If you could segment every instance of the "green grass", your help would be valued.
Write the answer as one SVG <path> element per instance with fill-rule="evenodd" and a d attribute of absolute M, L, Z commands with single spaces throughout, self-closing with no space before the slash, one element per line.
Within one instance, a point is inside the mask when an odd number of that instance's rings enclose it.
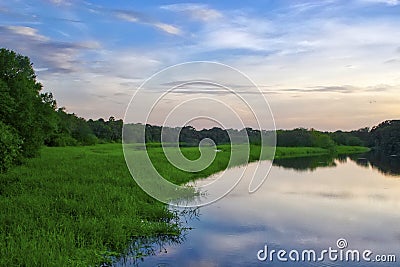
<path fill-rule="evenodd" d="M 173 216 L 164 205 L 151 198 L 139 188 L 131 177 L 124 161 L 121 144 L 108 144 L 88 147 L 43 148 L 41 157 L 27 161 L 25 165 L 16 167 L 9 172 L 0 176 L 0 266 L 87 266 L 101 263 L 109 252 L 123 252 L 133 236 L 142 236 L 160 233 L 180 234 L 177 226 L 169 223 Z"/>
<path fill-rule="evenodd" d="M 277 147 L 275 158 L 277 159 L 288 158 L 300 157 L 315 156 L 324 155 L 329 154 L 329 150 L 321 148 L 313 147 Z"/>
<path fill-rule="evenodd" d="M 337 153 L 340 154 L 350 154 L 365 153 L 370 151 L 371 149 L 367 147 L 357 146 L 337 146 L 336 149 Z"/>
<path fill-rule="evenodd" d="M 332 152 L 327 149 L 320 148 L 316 147 L 277 147 L 275 157 L 276 159 L 301 157 L 316 156 L 332 154 Z M 334 154 L 353 154 L 369 152 L 371 150 L 367 147 L 355 146 L 337 146 L 335 149 Z"/>
<path fill-rule="evenodd" d="M 124 253 L 133 237 L 163 234 L 179 235 L 180 231 L 179 226 L 175 223 L 175 215 L 168 210 L 167 206 L 151 198 L 138 187 L 127 169 L 120 144 L 105 144 L 89 147 L 42 148 L 41 157 L 29 160 L 24 165 L 15 167 L 8 172 L 0 175 L 0 266 L 97 266 L 113 255 Z M 259 159 L 261 147 L 251 146 L 249 160 L 245 155 L 246 146 L 219 146 L 220 152 L 216 153 L 216 157 L 212 164 L 202 171 L 192 173 L 184 172 L 168 164 L 161 148 L 155 145 L 148 148 L 150 157 L 161 174 L 176 184 L 182 184 L 194 179 L 205 177 L 229 167 L 247 163 Z M 317 148 L 277 148 L 276 154 L 277 158 L 320 155 L 329 153 L 328 150 Z M 183 147 L 182 152 L 188 159 L 195 160 L 201 155 L 197 147 Z M 339 153 L 359 152 L 365 148 L 338 147 Z M 228 166 L 231 152 L 240 155 Z M 137 157 L 144 154 L 144 148 L 136 147 Z M 269 151 L 261 158 L 270 160 L 273 154 Z"/>

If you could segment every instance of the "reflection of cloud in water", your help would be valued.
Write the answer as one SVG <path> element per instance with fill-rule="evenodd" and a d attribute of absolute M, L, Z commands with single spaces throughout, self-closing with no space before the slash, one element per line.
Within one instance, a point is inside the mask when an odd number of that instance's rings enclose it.
<path fill-rule="evenodd" d="M 340 199 L 349 199 L 353 197 L 353 196 L 351 193 L 343 191 L 344 192 L 297 192 L 291 191 L 289 192 L 285 192 L 285 194 L 294 195 L 301 195 L 315 197 L 319 197 L 331 199 L 333 198 Z"/>
<path fill-rule="evenodd" d="M 141 266 L 155 266 L 159 263 L 168 263 L 164 266 L 246 266 L 258 264 L 255 253 L 266 244 L 272 249 L 323 249 L 336 246 L 336 239 L 346 238 L 351 249 L 370 249 L 375 252 L 390 253 L 398 253 L 400 234 L 398 223 L 400 219 L 399 207 L 400 199 L 400 181 L 393 179 L 385 179 L 382 174 L 369 168 L 361 167 L 356 162 L 343 159 L 335 160 L 336 168 L 317 168 L 311 172 L 306 172 L 274 165 L 265 184 L 255 194 L 248 194 L 248 184 L 251 178 L 246 176 L 230 194 L 212 205 L 201 208 L 199 220 L 188 221 L 188 225 L 194 229 L 188 232 L 187 239 L 182 244 L 166 248 L 168 253 L 146 258 Z M 290 262 L 290 266 L 305 266 L 304 263 L 294 264 Z M 340 262 L 336 263 L 326 262 L 334 266 L 341 266 Z M 239 168 L 233 168 L 226 172 L 235 172 Z M 361 263 L 348 265 L 345 266 L 362 266 Z M 268 266 L 282 266 L 276 262 Z M 248 168 L 255 168 L 256 164 L 250 164 Z M 261 164 L 260 169 L 268 166 Z"/>

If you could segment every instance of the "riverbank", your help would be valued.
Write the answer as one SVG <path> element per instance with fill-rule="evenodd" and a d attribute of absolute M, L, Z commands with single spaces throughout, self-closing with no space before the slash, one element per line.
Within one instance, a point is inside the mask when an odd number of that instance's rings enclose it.
<path fill-rule="evenodd" d="M 277 147 L 275 157 L 277 159 L 300 157 L 316 156 L 332 154 L 331 150 L 315 147 Z M 336 146 L 336 150 L 332 153 L 335 154 L 341 155 L 344 154 L 352 154 L 365 153 L 370 151 L 370 149 L 366 147 L 356 146 Z"/>
<path fill-rule="evenodd" d="M 1 211 L 0 228 L 0 266 L 79 266 L 98 265 L 110 256 L 125 252 L 133 237 L 161 234 L 179 235 L 180 230 L 167 206 L 151 198 L 138 187 L 132 178 L 125 164 L 121 144 L 105 144 L 96 146 L 76 147 L 58 147 L 52 148 L 44 147 L 39 158 L 27 160 L 23 165 L 15 167 L 8 172 L 0 175 L 0 207 Z M 208 176 L 224 169 L 228 164 L 231 147 L 222 146 L 213 163 L 203 171 L 196 173 L 187 173 L 169 166 L 160 148 L 150 148 L 149 152 L 158 169 L 172 181 L 179 184 L 195 179 Z M 327 154 L 330 151 L 317 148 L 277 148 L 276 154 L 278 158 Z M 182 148 L 183 154 L 192 160 L 200 155 L 197 148 Z M 250 160 L 256 160 L 259 155 L 257 148 L 252 146 Z M 342 147 L 339 151 L 359 151 L 359 149 Z M 247 164 L 245 156 L 242 161 L 234 164 Z"/>

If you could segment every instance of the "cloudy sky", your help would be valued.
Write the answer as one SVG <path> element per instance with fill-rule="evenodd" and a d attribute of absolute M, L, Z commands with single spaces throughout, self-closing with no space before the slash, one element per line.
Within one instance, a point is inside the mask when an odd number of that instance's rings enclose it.
<path fill-rule="evenodd" d="M 90 1 L 68 0 L 28 1 L 10 0 L 0 2 L 0 46 L 12 49 L 31 58 L 38 77 L 44 86 L 44 90 L 53 92 L 59 105 L 85 118 L 107 118 L 111 115 L 122 118 L 133 93 L 148 77 L 166 67 L 188 61 L 214 61 L 229 65 L 247 74 L 258 86 L 269 102 L 278 128 L 311 127 L 324 130 L 353 129 L 374 125 L 386 119 L 400 118 L 400 0 L 294 1 L 284 0 L 175 2 L 161 1 Z M 209 90 L 198 94 L 219 95 Z"/>

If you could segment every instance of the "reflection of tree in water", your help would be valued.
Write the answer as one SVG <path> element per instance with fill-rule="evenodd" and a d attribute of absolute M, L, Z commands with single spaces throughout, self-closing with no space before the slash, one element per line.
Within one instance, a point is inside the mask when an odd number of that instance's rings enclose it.
<path fill-rule="evenodd" d="M 274 166 L 279 166 L 284 168 L 293 169 L 299 171 L 313 171 L 318 168 L 325 167 L 332 167 L 336 166 L 336 162 L 342 163 L 346 163 L 348 159 L 352 160 L 359 166 L 367 168 L 371 167 L 378 170 L 382 173 L 386 175 L 396 176 L 400 176 L 400 157 L 389 156 L 382 153 L 376 152 L 371 152 L 363 154 L 341 155 L 335 155 L 337 156 L 330 155 L 311 157 L 298 158 L 282 159 L 274 159 Z"/>
<path fill-rule="evenodd" d="M 383 153 L 375 151 L 377 152 L 372 152 L 361 155 L 352 155 L 348 157 L 354 161 L 357 165 L 367 167 L 371 166 L 373 168 L 378 170 L 382 173 L 386 175 L 396 176 L 400 176 L 400 157 L 389 156 Z"/>
<path fill-rule="evenodd" d="M 273 163 L 274 166 L 277 166 L 290 169 L 294 169 L 298 171 L 313 171 L 321 167 L 332 167 L 336 166 L 336 164 L 334 160 L 335 158 L 333 156 L 329 155 L 323 155 L 325 156 L 307 157 L 298 158 L 280 159 L 275 159 Z"/>
<path fill-rule="evenodd" d="M 186 208 L 181 210 L 175 209 L 170 211 L 175 214 L 174 219 L 171 223 L 175 224 L 179 227 L 180 231 L 180 235 L 168 234 L 160 234 L 155 236 L 145 237 L 135 237 L 132 241 L 131 245 L 127 249 L 125 255 L 115 261 L 114 265 L 121 266 L 140 266 L 140 263 L 144 262 L 146 257 L 150 256 L 154 256 L 161 253 L 167 253 L 167 247 L 181 244 L 186 240 L 186 236 L 188 232 L 192 228 L 186 226 L 188 222 L 194 219 L 199 219 L 199 208 Z"/>

